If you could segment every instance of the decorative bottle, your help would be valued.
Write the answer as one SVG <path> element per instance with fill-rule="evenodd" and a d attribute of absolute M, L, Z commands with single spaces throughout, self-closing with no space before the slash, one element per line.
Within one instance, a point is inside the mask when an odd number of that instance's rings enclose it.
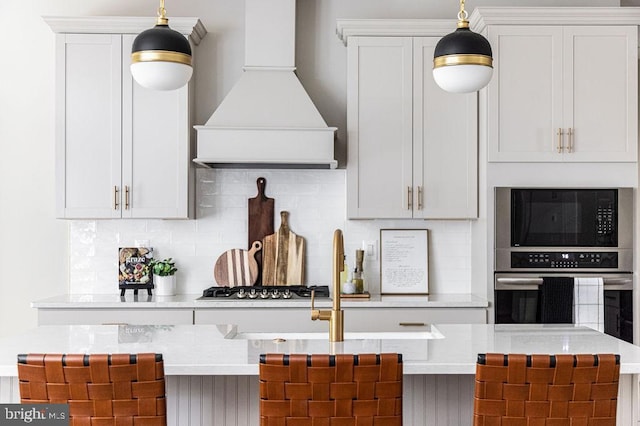
<path fill-rule="evenodd" d="M 355 268 L 353 273 L 352 280 L 355 285 L 355 292 L 359 294 L 365 293 L 365 282 L 363 273 L 363 269 L 364 251 L 362 250 L 356 250 L 356 259 Z"/>

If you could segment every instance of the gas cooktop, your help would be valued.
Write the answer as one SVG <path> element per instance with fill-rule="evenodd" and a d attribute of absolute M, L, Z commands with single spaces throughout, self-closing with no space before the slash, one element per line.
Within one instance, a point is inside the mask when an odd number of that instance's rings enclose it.
<path fill-rule="evenodd" d="M 315 291 L 315 297 L 320 298 L 329 298 L 329 286 L 247 286 L 223 287 L 213 286 L 203 291 L 203 296 L 199 299 L 234 300 L 287 300 L 292 299 L 311 298 L 311 291 Z"/>

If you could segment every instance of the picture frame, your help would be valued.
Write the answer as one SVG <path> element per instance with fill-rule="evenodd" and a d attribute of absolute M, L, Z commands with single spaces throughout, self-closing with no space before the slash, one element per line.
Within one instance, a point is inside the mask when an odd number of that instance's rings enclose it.
<path fill-rule="evenodd" d="M 380 295 L 429 295 L 428 278 L 429 274 L 428 261 L 429 248 L 428 243 L 429 238 L 428 229 L 380 229 Z"/>

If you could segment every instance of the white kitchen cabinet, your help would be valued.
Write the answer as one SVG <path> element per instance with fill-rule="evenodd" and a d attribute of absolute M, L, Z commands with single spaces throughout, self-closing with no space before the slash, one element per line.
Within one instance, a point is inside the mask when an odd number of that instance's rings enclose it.
<path fill-rule="evenodd" d="M 433 52 L 439 37 L 373 37 L 345 36 L 348 59 L 347 83 L 348 87 L 347 112 L 348 157 L 347 168 L 347 208 L 349 218 L 477 218 L 477 94 L 450 94 L 439 88 L 432 79 Z"/>
<path fill-rule="evenodd" d="M 346 332 L 403 331 L 417 331 L 426 330 L 430 324 L 473 323 L 482 324 L 487 323 L 486 308 L 481 307 L 457 308 L 378 308 L 366 307 L 360 308 L 344 307 L 344 324 Z M 312 321 L 310 308 L 240 308 L 236 306 L 228 308 L 200 309 L 195 309 L 194 324 L 236 324 L 241 332 L 328 332 L 329 326 L 328 321 Z M 327 307 L 321 309 L 331 309 Z"/>
<path fill-rule="evenodd" d="M 194 313 L 192 308 L 156 308 L 152 309 L 148 308 L 129 308 L 103 308 L 99 309 L 91 308 L 74 308 L 38 309 L 38 325 L 100 325 L 104 324 L 141 325 L 193 324 Z"/>
<path fill-rule="evenodd" d="M 492 162 L 636 162 L 638 135 L 638 97 L 637 86 L 638 34 L 636 25 L 558 25 L 557 19 L 553 25 L 487 25 L 487 35 L 493 49 L 495 70 L 492 82 L 487 86 L 487 125 L 488 159 Z"/>
<path fill-rule="evenodd" d="M 482 324 L 487 323 L 487 317 L 486 308 L 377 308 L 373 309 L 357 308 L 345 310 L 345 330 L 352 331 L 370 332 L 379 331 L 419 331 L 426 330 L 430 324 Z"/>
<path fill-rule="evenodd" d="M 236 324 L 240 332 L 317 332 L 328 331 L 328 321 L 312 321 L 310 307 L 298 308 L 241 308 L 236 306 L 228 308 L 194 309 L 194 324 Z"/>
<path fill-rule="evenodd" d="M 45 18 L 56 34 L 56 213 L 58 218 L 189 218 L 193 212 L 192 124 L 190 114 L 192 84 L 173 91 L 155 91 L 144 88 L 135 83 L 129 71 L 131 46 L 136 34 L 152 25 L 151 19 Z M 204 29 L 197 19 L 181 18 L 178 27 L 188 29 L 181 32 L 197 43 L 204 34 Z M 176 29 L 172 18 L 171 27 Z"/>

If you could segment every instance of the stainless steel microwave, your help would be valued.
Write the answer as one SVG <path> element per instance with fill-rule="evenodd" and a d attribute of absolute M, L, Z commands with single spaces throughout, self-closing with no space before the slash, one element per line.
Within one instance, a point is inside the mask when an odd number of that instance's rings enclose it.
<path fill-rule="evenodd" d="M 510 188 L 500 187 L 495 189 L 495 253 L 496 271 L 540 271 L 545 269 L 558 271 L 562 269 L 609 272 L 632 271 L 633 259 L 632 253 L 633 241 L 633 188 Z"/>

